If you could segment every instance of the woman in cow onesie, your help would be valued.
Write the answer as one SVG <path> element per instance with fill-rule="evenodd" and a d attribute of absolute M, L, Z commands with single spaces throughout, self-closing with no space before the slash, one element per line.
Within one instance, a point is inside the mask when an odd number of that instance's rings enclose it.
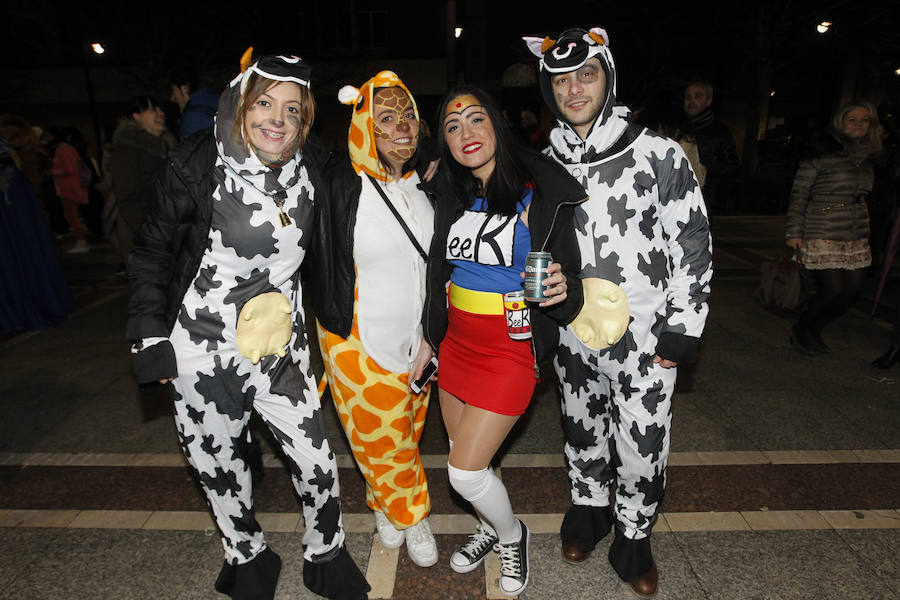
<path fill-rule="evenodd" d="M 311 367 L 298 273 L 311 234 L 317 190 L 322 189 L 320 168 L 307 138 L 314 114 L 309 67 L 294 56 L 265 56 L 251 64 L 250 49 L 242 59 L 242 70 L 221 96 L 213 131 L 188 140 L 171 155 L 168 167 L 158 185 L 157 203 L 151 208 L 134 250 L 127 337 L 134 342 L 134 367 L 139 383 L 172 381 L 180 443 L 203 488 L 222 539 L 226 559 L 215 583 L 216 590 L 237 599 L 273 598 L 281 566 L 280 557 L 268 547 L 254 513 L 252 482 L 243 441 L 252 410 L 258 412 L 284 450 L 304 512 L 304 582 L 311 591 L 333 599 L 365 599 L 369 586 L 345 549 L 335 458 L 328 445 Z"/>
<path fill-rule="evenodd" d="M 365 479 L 367 506 L 374 512 L 377 530 L 383 546 L 395 549 L 405 542 L 412 562 L 423 567 L 434 565 L 439 557 L 427 518 L 432 504 L 418 446 L 428 409 L 430 390 L 428 384 L 417 393 L 410 389 L 434 354 L 430 345 L 423 339 L 421 322 L 425 295 L 426 260 L 417 248 L 428 248 L 432 237 L 434 211 L 430 200 L 420 188 L 422 182 L 414 166 L 426 164 L 420 157 L 418 113 L 414 98 L 395 72 L 381 71 L 358 89 L 347 85 L 340 90 L 339 99 L 353 108 L 348 138 L 349 154 L 334 155 L 325 171 L 330 191 L 327 203 L 319 203 L 310 276 L 312 303 L 318 322 L 318 336 L 330 392 L 356 461 Z"/>
<path fill-rule="evenodd" d="M 589 194 L 589 200 L 574 210 L 587 307 L 624 293 L 629 309 L 622 338 L 591 335 L 590 327 L 563 326 L 555 364 L 561 390 L 572 501 L 561 528 L 564 557 L 571 562 L 582 562 L 614 524 L 616 530 L 608 557 L 617 574 L 641 595 L 655 594 L 658 578 L 650 547 L 650 535 L 663 496 L 670 437 L 672 401 L 677 365 L 693 362 L 707 314 L 711 265 L 711 241 L 704 202 L 690 163 L 677 143 L 630 122 L 628 108 L 616 104 L 616 69 L 604 29 L 566 31 L 557 39 L 523 38 L 540 61 L 540 86 L 546 102 L 558 118 L 547 153 L 569 171 Z M 616 290 L 612 293 L 589 294 L 593 288 Z M 616 481 L 613 508 L 608 487 Z"/>

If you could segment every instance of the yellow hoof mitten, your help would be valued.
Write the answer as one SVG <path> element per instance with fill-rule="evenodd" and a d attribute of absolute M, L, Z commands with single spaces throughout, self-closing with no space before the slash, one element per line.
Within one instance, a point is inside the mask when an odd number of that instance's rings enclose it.
<path fill-rule="evenodd" d="M 570 325 L 577 337 L 587 346 L 596 350 L 601 350 L 614 344 L 621 339 L 628 327 L 630 318 L 630 311 L 626 293 L 621 287 L 607 280 L 596 278 L 587 278 L 582 280 L 584 292 L 584 304 L 580 312 Z"/>
<path fill-rule="evenodd" d="M 292 316 L 291 305 L 287 297 L 279 292 L 270 292 L 256 296 L 246 303 L 239 314 L 236 330 L 236 342 L 239 352 L 256 364 L 261 357 L 276 354 L 280 357 L 286 356 L 286 347 L 292 333 Z"/>

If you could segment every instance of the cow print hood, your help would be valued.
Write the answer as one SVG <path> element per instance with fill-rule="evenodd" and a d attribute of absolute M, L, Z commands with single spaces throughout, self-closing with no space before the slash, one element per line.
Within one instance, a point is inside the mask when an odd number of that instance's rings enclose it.
<path fill-rule="evenodd" d="M 596 155 L 611 147 L 626 129 L 630 113 L 627 107 L 616 105 L 617 73 L 614 59 L 609 47 L 609 37 L 604 29 L 596 27 L 589 30 L 574 28 L 564 31 L 557 39 L 526 36 L 522 38 L 532 53 L 539 58 L 539 83 L 544 101 L 557 118 L 559 126 L 551 132 L 552 147 L 563 162 L 581 162 L 584 154 Z M 605 73 L 606 85 L 604 102 L 598 117 L 584 140 L 575 132 L 570 123 L 558 109 L 551 83 L 552 75 L 571 72 L 582 67 L 590 58 L 598 58 Z"/>

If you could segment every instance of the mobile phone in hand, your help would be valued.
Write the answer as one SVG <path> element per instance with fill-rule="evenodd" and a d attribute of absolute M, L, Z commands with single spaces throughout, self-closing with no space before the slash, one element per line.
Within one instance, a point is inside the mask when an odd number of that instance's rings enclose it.
<path fill-rule="evenodd" d="M 417 394 L 421 392 L 424 387 L 434 374 L 435 375 L 438 369 L 438 361 L 437 357 L 433 357 L 429 363 L 427 363 L 423 370 L 421 377 L 409 385 L 412 391 Z"/>

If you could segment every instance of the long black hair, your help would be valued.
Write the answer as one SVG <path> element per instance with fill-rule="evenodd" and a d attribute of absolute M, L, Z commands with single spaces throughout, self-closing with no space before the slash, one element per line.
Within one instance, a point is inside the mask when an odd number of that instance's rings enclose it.
<path fill-rule="evenodd" d="M 517 204 L 521 199 L 525 184 L 530 177 L 516 157 L 527 150 L 513 133 L 506 119 L 491 96 L 478 87 L 470 85 L 460 85 L 449 91 L 440 105 L 436 117 L 436 122 L 440 124 L 438 135 L 442 164 L 439 174 L 456 194 L 457 199 L 464 211 L 475 194 L 485 197 L 489 213 L 494 214 L 512 215 L 518 213 Z M 446 142 L 443 124 L 447 107 L 451 100 L 462 95 L 473 95 L 484 108 L 493 126 L 496 142 L 494 169 L 483 190 L 479 180 L 475 177 L 470 169 L 459 164 L 453 157 Z"/>

